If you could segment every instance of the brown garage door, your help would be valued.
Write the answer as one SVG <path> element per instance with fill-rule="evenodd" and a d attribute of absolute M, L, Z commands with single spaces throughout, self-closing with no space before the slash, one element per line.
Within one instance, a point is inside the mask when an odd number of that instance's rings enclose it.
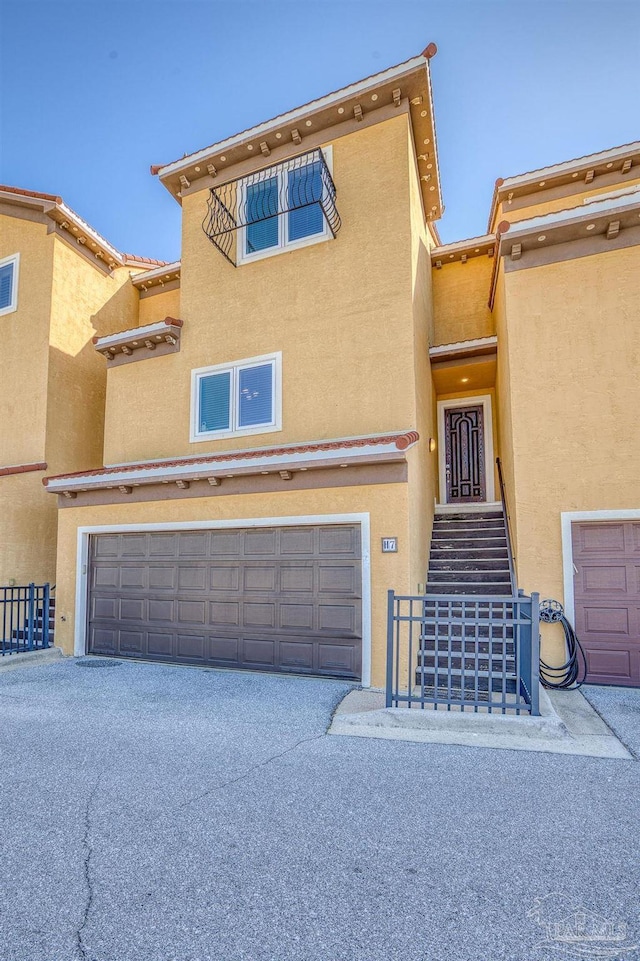
<path fill-rule="evenodd" d="M 640 522 L 610 522 L 602 523 L 586 522 L 572 524 L 576 626 L 577 634 L 585 650 L 588 668 L 587 681 L 594 683 L 640 686 Z"/>
<path fill-rule="evenodd" d="M 93 535 L 90 547 L 90 586 L 87 649 L 89 653 L 214 666 L 326 675 L 357 679 L 361 677 L 361 550 L 359 525 L 325 525 L 319 526 L 109 534 Z"/>

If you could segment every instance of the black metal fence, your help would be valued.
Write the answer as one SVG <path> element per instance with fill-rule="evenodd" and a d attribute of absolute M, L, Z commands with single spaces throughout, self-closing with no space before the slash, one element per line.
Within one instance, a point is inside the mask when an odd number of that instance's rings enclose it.
<path fill-rule="evenodd" d="M 506 713 L 539 715 L 539 594 L 510 596 L 448 595 L 401 596 L 388 591 L 387 670 L 386 707 L 425 707 Z"/>
<path fill-rule="evenodd" d="M 53 590 L 49 584 L 38 586 L 32 583 L 26 586 L 0 587 L 0 656 L 48 648 L 52 640 L 52 627 L 54 602 L 52 594 Z"/>

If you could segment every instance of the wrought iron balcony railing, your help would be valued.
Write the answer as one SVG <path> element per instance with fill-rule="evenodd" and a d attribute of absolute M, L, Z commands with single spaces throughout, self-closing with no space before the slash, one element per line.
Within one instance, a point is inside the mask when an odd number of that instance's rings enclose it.
<path fill-rule="evenodd" d="M 320 148 L 210 189 L 203 229 L 206 235 L 228 261 L 234 265 L 262 251 L 294 245 L 298 242 L 328 234 L 335 237 L 342 223 L 336 205 L 336 189 L 322 151 Z"/>

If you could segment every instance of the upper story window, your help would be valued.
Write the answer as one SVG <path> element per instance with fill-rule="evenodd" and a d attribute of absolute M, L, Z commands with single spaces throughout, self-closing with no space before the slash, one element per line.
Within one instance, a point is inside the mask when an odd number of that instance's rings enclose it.
<path fill-rule="evenodd" d="M 19 255 L 16 254 L 0 260 L 0 316 L 17 310 L 18 271 L 19 263 Z"/>
<path fill-rule="evenodd" d="M 330 146 L 323 150 L 318 149 L 242 178 L 211 189 L 203 229 L 213 244 L 235 265 L 266 257 L 285 250 L 333 238 L 341 225 L 335 202 L 336 191 L 330 172 L 332 153 Z"/>
<path fill-rule="evenodd" d="M 192 372 L 191 427 L 191 441 L 220 439 L 234 436 L 279 431 L 281 427 L 281 352 L 244 360 L 229 364 L 197 369 Z"/>

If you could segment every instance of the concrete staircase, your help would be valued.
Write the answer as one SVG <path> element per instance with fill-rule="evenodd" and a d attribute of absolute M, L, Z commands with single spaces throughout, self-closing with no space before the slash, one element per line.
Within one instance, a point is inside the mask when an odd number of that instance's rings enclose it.
<path fill-rule="evenodd" d="M 463 594 L 508 595 L 512 593 L 504 516 L 501 506 L 488 508 L 481 504 L 478 509 L 461 512 L 446 512 L 435 514 L 426 589 L 426 594 Z"/>
<path fill-rule="evenodd" d="M 512 591 L 504 513 L 501 506 L 475 506 L 457 511 L 448 510 L 437 513 L 434 522 L 427 581 L 424 614 L 427 619 L 438 619 L 438 623 L 425 623 L 422 631 L 416 671 L 416 683 L 434 694 L 447 697 L 450 702 L 489 700 L 491 695 L 499 692 L 508 700 L 518 689 L 515 656 L 514 628 L 508 622 L 513 616 L 511 605 L 482 600 L 484 596 L 510 598 Z M 438 603 L 434 595 L 460 595 L 460 601 Z"/>

